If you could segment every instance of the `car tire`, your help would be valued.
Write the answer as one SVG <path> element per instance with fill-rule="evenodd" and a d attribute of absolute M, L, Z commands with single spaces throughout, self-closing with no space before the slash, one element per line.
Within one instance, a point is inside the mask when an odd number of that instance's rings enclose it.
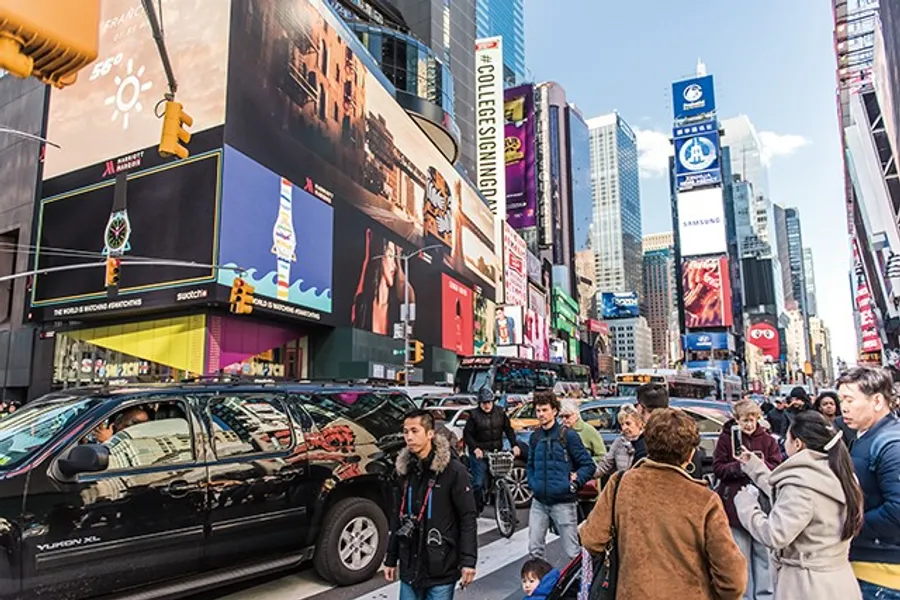
<path fill-rule="evenodd" d="M 521 461 L 516 461 L 510 473 L 506 478 L 514 499 L 516 509 L 524 509 L 530 507 L 533 495 L 528 484 L 525 463 Z"/>
<path fill-rule="evenodd" d="M 370 580 L 382 565 L 387 548 L 388 534 L 388 523 L 385 514 L 377 504 L 369 499 L 356 497 L 343 499 L 334 505 L 326 514 L 316 547 L 313 561 L 316 572 L 325 580 L 338 586 L 349 586 Z"/>

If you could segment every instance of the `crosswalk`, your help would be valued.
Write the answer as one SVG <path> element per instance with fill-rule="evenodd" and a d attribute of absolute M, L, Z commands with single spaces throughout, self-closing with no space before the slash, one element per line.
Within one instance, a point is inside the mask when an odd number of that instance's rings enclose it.
<path fill-rule="evenodd" d="M 338 589 L 318 578 L 311 568 L 273 579 L 236 592 L 225 592 L 219 600 L 392 600 L 398 598 L 399 584 L 386 582 L 380 572 L 370 581 L 351 588 Z M 520 529 L 509 539 L 502 538 L 496 530 L 496 524 L 493 519 L 479 518 L 478 523 L 479 547 L 476 581 L 487 577 L 525 557 L 528 552 L 528 529 L 520 523 Z M 552 542 L 556 537 L 550 536 L 548 543 Z"/>

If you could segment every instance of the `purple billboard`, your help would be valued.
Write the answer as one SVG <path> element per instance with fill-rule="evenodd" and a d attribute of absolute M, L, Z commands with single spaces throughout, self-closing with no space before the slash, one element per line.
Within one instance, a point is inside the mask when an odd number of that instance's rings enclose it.
<path fill-rule="evenodd" d="M 506 197 L 507 213 L 507 221 L 515 230 L 537 226 L 536 196 L 536 173 L 534 143 L 534 89 L 530 84 L 504 90 L 505 131 Z"/>

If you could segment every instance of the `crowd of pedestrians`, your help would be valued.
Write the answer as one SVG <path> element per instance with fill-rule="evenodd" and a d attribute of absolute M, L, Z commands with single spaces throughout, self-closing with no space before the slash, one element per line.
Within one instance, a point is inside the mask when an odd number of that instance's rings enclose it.
<path fill-rule="evenodd" d="M 521 570 L 522 589 L 527 598 L 547 598 L 561 576 L 545 557 L 546 535 L 552 527 L 559 536 L 567 559 L 581 558 L 585 569 L 581 599 L 595 596 L 588 577 L 609 566 L 597 561 L 609 547 L 615 548 L 618 565 L 615 590 L 603 589 L 603 597 L 624 600 L 667 599 L 752 600 L 765 599 L 900 600 L 900 420 L 892 375 L 884 369 L 857 367 L 839 377 L 836 392 L 824 392 L 813 400 L 802 387 L 794 389 L 787 398 L 760 406 L 750 398 L 733 404 L 733 420 L 725 424 L 713 457 L 714 485 L 700 477 L 703 457 L 696 421 L 686 412 L 669 408 L 665 387 L 651 384 L 639 388 L 636 405 L 624 405 L 617 416 L 622 432 L 608 450 L 597 431 L 581 419 L 577 401 L 559 401 L 553 392 L 535 392 L 533 400 L 539 425 L 524 448 L 528 481 L 534 495 L 529 517 L 529 559 Z M 474 580 L 477 550 L 476 523 L 478 508 L 468 472 L 442 435 L 435 436 L 433 418 L 426 411 L 408 415 L 403 427 L 407 448 L 399 455 L 400 509 L 393 515 L 385 577 L 401 581 L 400 600 L 443 600 Z M 486 396 L 467 426 L 466 442 L 475 458 L 471 471 L 477 478 L 484 466 L 476 466 L 486 450 L 502 447 L 511 430 Z M 577 508 L 578 490 L 609 477 L 591 512 L 579 526 Z"/>

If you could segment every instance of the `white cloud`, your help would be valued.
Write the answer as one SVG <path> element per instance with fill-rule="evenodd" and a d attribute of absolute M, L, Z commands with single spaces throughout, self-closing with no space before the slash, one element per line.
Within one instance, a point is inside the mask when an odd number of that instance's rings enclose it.
<path fill-rule="evenodd" d="M 780 134 L 768 131 L 762 131 L 758 134 L 762 148 L 762 160 L 765 165 L 770 165 L 773 158 L 790 156 L 794 154 L 801 148 L 810 144 L 810 141 L 801 135 L 785 134 Z"/>
<path fill-rule="evenodd" d="M 639 163 L 641 176 L 647 178 L 653 178 L 665 176 L 669 168 L 669 157 L 673 155 L 672 145 L 667 134 L 659 131 L 646 129 L 634 128 L 637 139 L 637 143 L 639 154 Z"/>

